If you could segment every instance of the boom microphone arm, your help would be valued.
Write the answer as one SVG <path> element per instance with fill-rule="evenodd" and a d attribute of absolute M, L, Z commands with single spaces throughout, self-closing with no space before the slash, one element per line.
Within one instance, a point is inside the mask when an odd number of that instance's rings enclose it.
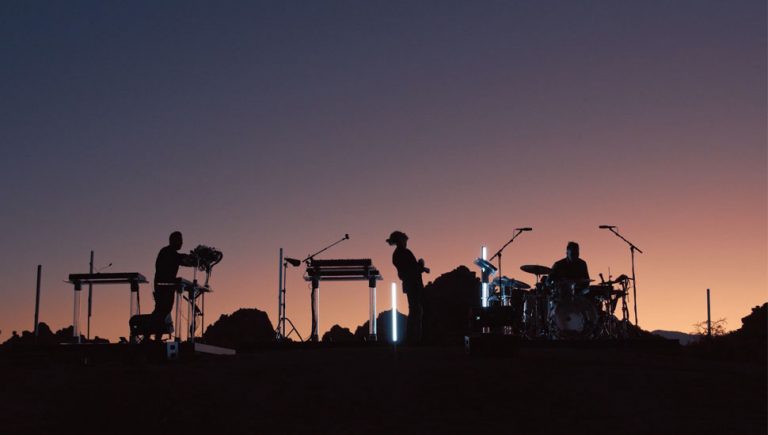
<path fill-rule="evenodd" d="M 308 264 L 316 256 L 334 246 L 342 242 L 342 241 L 350 239 L 349 234 L 344 234 L 346 235 L 339 240 L 329 245 L 317 252 L 313 254 L 309 255 L 304 259 L 301 261 Z"/>

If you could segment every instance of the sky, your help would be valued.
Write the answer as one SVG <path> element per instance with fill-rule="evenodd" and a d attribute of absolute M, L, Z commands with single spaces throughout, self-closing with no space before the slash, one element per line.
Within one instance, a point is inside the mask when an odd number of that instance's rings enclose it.
<path fill-rule="evenodd" d="M 522 264 L 550 265 L 564 256 L 566 242 L 576 240 L 593 276 L 631 274 L 628 245 L 598 225 L 614 225 L 644 252 L 636 257 L 638 316 L 642 328 L 689 331 L 706 317 L 706 288 L 712 290 L 712 316 L 736 330 L 752 307 L 767 301 L 766 10 L 765 1 L 624 1 L 235 2 L 58 2 L 8 1 L 0 3 L 0 243 L 0 341 L 33 325 L 36 266 L 43 266 L 40 318 L 55 330 L 72 324 L 73 290 L 65 281 L 69 273 L 88 272 L 89 251 L 95 250 L 95 267 L 115 272 L 139 272 L 152 279 L 155 257 L 173 230 L 184 232 L 184 252 L 202 243 L 225 253 L 210 279 L 215 292 L 206 299 L 206 323 L 242 307 L 260 308 L 277 323 L 278 251 L 300 259 L 349 234 L 351 238 L 323 254 L 322 258 L 372 258 L 384 276 L 378 296 L 378 311 L 389 310 L 389 283 L 397 280 L 386 238 L 396 228 L 410 235 L 410 248 L 432 268 L 428 281 L 463 264 L 471 267 L 483 244 L 493 253 L 520 227 L 533 227 L 504 251 L 503 274 L 531 283 L 534 277 L 518 270 Z M 369 317 L 366 282 L 321 284 L 320 332 L 336 324 L 354 329 Z M 94 287 L 91 334 L 114 339 L 128 335 L 129 291 L 127 286 Z M 305 337 L 310 329 L 310 293 L 301 268 L 288 271 L 287 314 Z M 151 286 L 141 289 L 142 312 L 152 310 Z"/>

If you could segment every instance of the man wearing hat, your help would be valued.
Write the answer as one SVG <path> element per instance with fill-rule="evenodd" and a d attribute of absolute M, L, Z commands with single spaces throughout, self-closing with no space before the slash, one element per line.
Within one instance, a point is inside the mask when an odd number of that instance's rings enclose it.
<path fill-rule="evenodd" d="M 392 261 L 398 272 L 398 276 L 402 282 L 402 287 L 403 291 L 407 296 L 409 308 L 409 313 L 407 323 L 407 341 L 410 343 L 417 343 L 421 340 L 422 332 L 422 328 L 423 308 L 422 303 L 424 286 L 421 275 L 423 272 L 429 273 L 429 269 L 425 267 L 423 259 L 416 260 L 415 256 L 407 247 L 408 236 L 404 233 L 400 231 L 393 231 L 386 241 L 390 246 L 394 245 L 396 247 L 393 253 Z"/>

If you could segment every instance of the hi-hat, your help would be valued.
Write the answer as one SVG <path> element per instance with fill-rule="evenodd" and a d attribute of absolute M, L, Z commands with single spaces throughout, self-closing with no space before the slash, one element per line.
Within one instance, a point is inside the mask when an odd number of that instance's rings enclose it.
<path fill-rule="evenodd" d="M 497 269 L 493 264 L 486 260 L 481 258 L 477 258 L 473 263 L 482 269 L 485 269 L 489 271 L 493 274 L 497 271 Z"/>

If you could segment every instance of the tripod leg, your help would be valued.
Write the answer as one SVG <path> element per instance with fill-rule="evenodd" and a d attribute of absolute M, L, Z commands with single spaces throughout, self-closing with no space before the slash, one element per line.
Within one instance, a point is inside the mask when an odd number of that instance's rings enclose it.
<path fill-rule="evenodd" d="M 318 304 L 318 293 L 319 291 L 318 286 L 315 285 L 315 280 L 313 283 L 311 294 L 312 321 L 312 325 L 310 337 L 310 341 L 314 341 L 315 342 L 319 341 L 318 336 L 318 325 L 319 321 Z"/>
<path fill-rule="evenodd" d="M 291 320 L 287 318 L 284 318 L 284 321 L 286 321 L 291 325 L 291 329 L 288 334 L 283 338 L 285 338 L 289 337 L 294 331 L 302 343 L 304 340 L 300 334 Z"/>

